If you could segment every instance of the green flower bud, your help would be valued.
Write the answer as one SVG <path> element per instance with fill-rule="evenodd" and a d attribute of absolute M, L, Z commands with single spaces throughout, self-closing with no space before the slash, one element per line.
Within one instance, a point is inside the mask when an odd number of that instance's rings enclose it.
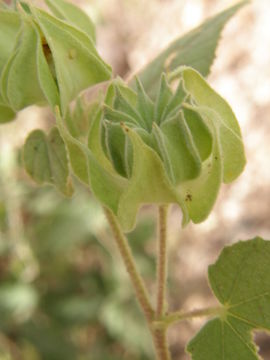
<path fill-rule="evenodd" d="M 103 111 L 100 134 L 104 152 L 111 163 L 115 172 L 127 180 L 127 190 L 123 191 L 117 212 L 120 220 L 128 231 L 133 225 L 137 210 L 141 203 L 166 203 L 175 202 L 180 205 L 185 215 L 183 220 L 184 224 L 190 219 L 196 223 L 203 221 L 209 214 L 215 202 L 222 181 L 226 183 L 233 181 L 243 170 L 245 163 L 245 156 L 239 127 L 235 117 L 230 107 L 206 82 L 199 73 L 192 69 L 183 67 L 181 71 L 181 78 L 175 91 L 169 84 L 164 73 L 161 77 L 159 87 L 156 98 L 152 101 L 143 88 L 138 79 L 136 92 L 130 89 L 118 80 L 114 81 L 108 90 Z"/>
<path fill-rule="evenodd" d="M 119 79 L 114 80 L 109 87 L 103 104 L 93 113 L 87 143 L 78 140 L 68 130 L 58 112 L 57 121 L 62 136 L 65 140 L 69 153 L 69 158 L 74 172 L 84 183 L 88 184 L 96 197 L 114 212 L 124 230 L 129 231 L 134 227 L 137 213 L 142 204 L 163 204 L 176 203 L 181 207 L 183 215 L 182 224 L 186 225 L 191 219 L 195 224 L 201 222 L 208 216 L 214 205 L 222 182 L 229 183 L 239 176 L 245 165 L 245 155 L 239 127 L 236 118 L 227 102 L 212 89 L 198 72 L 191 68 L 185 67 L 180 70 L 181 78 L 175 90 L 169 85 L 165 75 L 162 75 L 156 98 L 152 102 L 137 79 L 137 91 L 132 90 Z"/>

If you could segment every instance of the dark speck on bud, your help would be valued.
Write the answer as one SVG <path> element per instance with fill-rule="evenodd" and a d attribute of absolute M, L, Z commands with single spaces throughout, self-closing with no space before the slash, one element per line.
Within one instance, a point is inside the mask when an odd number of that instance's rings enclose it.
<path fill-rule="evenodd" d="M 75 49 L 70 49 L 68 52 L 68 58 L 71 60 L 75 59 L 77 55 L 77 53 Z"/>

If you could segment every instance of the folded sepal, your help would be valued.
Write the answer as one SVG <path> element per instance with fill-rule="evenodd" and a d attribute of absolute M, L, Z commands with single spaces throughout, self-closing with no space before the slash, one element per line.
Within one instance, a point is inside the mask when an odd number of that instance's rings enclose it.
<path fill-rule="evenodd" d="M 240 128 L 236 117 L 228 103 L 218 94 L 214 91 L 197 71 L 191 68 L 183 68 L 182 75 L 186 91 L 192 98 L 196 105 L 211 109 L 216 112 L 215 123 L 219 130 L 220 145 L 221 145 L 223 160 L 223 182 L 227 183 L 231 182 L 239 176 L 245 167 L 246 161 Z"/>
<path fill-rule="evenodd" d="M 45 0 L 47 5 L 52 12 L 55 16 L 70 23 L 74 26 L 85 32 L 92 40 L 94 42 L 96 41 L 95 26 L 92 21 L 87 14 L 78 7 L 68 2 L 61 0 Z"/>
<path fill-rule="evenodd" d="M 51 52 L 55 69 L 57 82 L 59 88 L 61 109 L 62 113 L 65 114 L 69 103 L 78 95 L 80 91 L 100 82 L 110 79 L 111 75 L 111 69 L 102 59 L 99 55 L 92 40 L 88 37 L 86 33 L 81 31 L 77 28 L 39 9 L 33 8 L 32 11 L 37 24 L 39 25 Z"/>
<path fill-rule="evenodd" d="M 45 105 L 48 103 L 53 107 L 59 104 L 58 92 L 55 81 L 52 76 L 44 55 L 40 36 L 39 32 L 35 25 L 30 18 L 25 16 L 19 38 L 15 49 L 2 71 L 2 96 L 14 111 L 18 111 L 26 107 L 34 104 L 41 105 Z"/>
<path fill-rule="evenodd" d="M 71 196 L 73 192 L 73 189 L 69 171 L 69 167 L 66 149 L 64 142 L 61 137 L 59 131 L 56 127 L 53 127 L 47 136 L 42 130 L 36 130 L 30 133 L 25 142 L 23 152 L 24 166 L 27 172 L 33 179 L 37 183 L 41 185 L 44 184 L 52 184 L 62 193 L 67 196 Z"/>

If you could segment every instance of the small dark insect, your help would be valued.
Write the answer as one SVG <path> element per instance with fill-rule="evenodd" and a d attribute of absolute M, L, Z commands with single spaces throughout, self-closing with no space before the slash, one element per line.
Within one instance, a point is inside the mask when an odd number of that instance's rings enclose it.
<path fill-rule="evenodd" d="M 191 194 L 187 194 L 185 200 L 186 201 L 192 201 L 192 195 Z"/>

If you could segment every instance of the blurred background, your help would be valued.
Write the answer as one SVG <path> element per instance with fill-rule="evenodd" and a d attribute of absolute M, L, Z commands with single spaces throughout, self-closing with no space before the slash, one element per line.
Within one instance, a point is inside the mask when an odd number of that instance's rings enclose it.
<path fill-rule="evenodd" d="M 51 114 L 45 109 L 31 107 L 21 112 L 15 122 L 0 127 L 0 360 L 153 360 L 150 338 L 135 302 L 133 292 L 113 243 L 101 209 L 89 192 L 78 183 L 73 200 L 66 200 L 51 187 L 37 188 L 25 174 L 20 163 L 20 148 L 27 134 L 34 128 L 49 128 L 52 123 Z M 239 12 L 225 28 L 209 81 L 215 89 L 225 97 L 233 107 L 242 128 L 248 162 L 245 171 L 235 183 L 223 187 L 213 212 L 205 222 L 195 226 L 190 224 L 185 230 L 181 230 L 181 212 L 176 208 L 172 207 L 169 225 L 169 242 L 170 252 L 168 290 L 168 302 L 171 310 L 189 310 L 216 304 L 207 283 L 207 266 L 215 261 L 223 246 L 241 239 L 248 239 L 258 235 L 270 240 L 270 165 L 269 161 L 270 151 L 270 0 L 256 0 Z M 174 38 L 196 26 L 207 17 L 230 5 L 232 1 L 222 0 L 82 0 L 76 2 L 96 21 L 99 51 L 113 67 L 115 73 L 125 77 L 142 67 Z M 154 282 L 156 245 L 155 236 L 156 208 L 145 207 L 140 213 L 136 230 L 128 236 L 141 271 L 154 298 L 155 286 Z M 174 360 L 189 360 L 184 350 L 185 344 L 205 321 L 196 319 L 173 327 L 170 332 L 170 344 Z M 258 333 L 255 338 L 264 359 L 270 359 L 270 338 Z"/>

